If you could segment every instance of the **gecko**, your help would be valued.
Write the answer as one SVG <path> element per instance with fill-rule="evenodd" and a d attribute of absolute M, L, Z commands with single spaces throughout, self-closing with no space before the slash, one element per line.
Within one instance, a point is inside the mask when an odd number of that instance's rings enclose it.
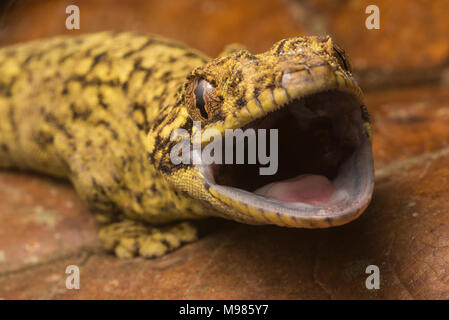
<path fill-rule="evenodd" d="M 264 53 L 253 54 L 241 45 L 230 45 L 214 59 L 182 43 L 158 36 L 125 32 L 101 32 L 75 36 L 60 36 L 0 47 L 0 168 L 33 171 L 69 180 L 84 203 L 100 224 L 99 238 L 105 249 L 122 258 L 139 256 L 147 258 L 159 257 L 197 239 L 198 235 L 194 220 L 206 217 L 220 217 L 254 225 L 268 224 L 299 228 L 325 228 L 345 224 L 357 218 L 367 207 L 372 197 L 374 182 L 370 121 L 361 90 L 354 78 L 346 53 L 328 36 L 302 36 L 281 40 Z M 211 129 L 223 135 L 230 129 L 278 129 L 278 171 L 271 175 L 258 175 L 260 164 L 172 163 L 169 153 L 179 140 L 171 138 L 174 131 L 182 129 L 191 134 Z M 207 146 L 210 140 L 200 136 L 200 146 Z"/>

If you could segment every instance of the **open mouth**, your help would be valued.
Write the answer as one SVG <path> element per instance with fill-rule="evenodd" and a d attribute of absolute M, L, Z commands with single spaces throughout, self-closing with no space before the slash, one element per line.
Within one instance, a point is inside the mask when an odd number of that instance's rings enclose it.
<path fill-rule="evenodd" d="M 203 174 L 207 182 L 219 192 L 230 198 L 258 208 L 267 209 L 274 212 L 300 216 L 330 216 L 347 215 L 358 210 L 369 202 L 373 186 L 373 168 L 370 141 L 365 128 L 361 109 L 362 103 L 358 97 L 348 91 L 336 90 L 327 90 L 293 100 L 280 109 L 250 123 L 241 129 L 267 129 L 267 145 L 266 150 L 270 150 L 269 129 L 278 129 L 277 150 L 277 172 L 272 175 L 261 175 L 259 169 L 265 166 L 259 162 L 248 164 L 245 157 L 245 164 L 213 164 L 202 168 Z M 245 150 L 249 150 L 248 142 L 245 138 Z"/>

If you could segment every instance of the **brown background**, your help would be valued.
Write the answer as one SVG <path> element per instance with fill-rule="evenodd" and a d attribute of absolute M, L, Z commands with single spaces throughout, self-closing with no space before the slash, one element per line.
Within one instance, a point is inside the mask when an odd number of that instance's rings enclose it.
<path fill-rule="evenodd" d="M 156 33 L 183 41 L 213 56 L 230 42 L 241 42 L 254 52 L 264 51 L 281 38 L 299 35 L 330 34 L 346 49 L 362 87 L 373 119 L 376 186 L 373 203 L 358 220 L 342 227 L 322 230 L 287 229 L 270 226 L 253 227 L 218 219 L 205 220 L 201 225 L 201 240 L 159 259 L 153 260 L 120 260 L 99 250 L 96 240 L 96 223 L 79 200 L 69 184 L 44 177 L 0 171 L 0 298 L 44 298 L 64 299 L 91 298 L 174 299 L 193 298 L 310 299 L 361 298 L 408 299 L 449 299 L 449 18 L 449 0 L 354 1 L 294 0 L 137 0 L 27 1 L 16 3 L 1 15 L 0 46 L 60 34 L 72 34 L 109 30 L 123 30 Z M 65 7 L 69 4 L 78 4 L 81 12 L 81 31 L 65 30 Z M 74 263 L 81 268 L 81 290 L 66 290 L 65 285 L 65 267 Z M 365 268 L 372 263 L 380 267 L 381 274 L 381 290 L 365 289 Z M 380 7 L 381 30 L 366 30 L 365 6 L 375 4 Z"/>

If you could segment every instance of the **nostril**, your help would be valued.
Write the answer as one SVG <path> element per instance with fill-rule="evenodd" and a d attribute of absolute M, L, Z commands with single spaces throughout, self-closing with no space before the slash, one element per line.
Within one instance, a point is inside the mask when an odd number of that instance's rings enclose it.
<path fill-rule="evenodd" d="M 283 73 L 281 83 L 282 87 L 287 88 L 295 87 L 301 85 L 302 82 L 303 84 L 303 80 L 305 75 L 306 74 L 302 75 L 303 74 L 305 70 L 303 69 L 297 69 L 295 70 L 290 70 Z"/>
<path fill-rule="evenodd" d="M 283 72 L 281 81 L 281 85 L 285 88 L 299 88 L 304 87 L 304 85 L 309 83 L 311 79 L 309 78 L 313 77 L 313 68 L 305 64 L 299 64 L 296 68 L 288 70 Z M 315 65 L 318 66 L 323 66 L 321 65 Z"/>

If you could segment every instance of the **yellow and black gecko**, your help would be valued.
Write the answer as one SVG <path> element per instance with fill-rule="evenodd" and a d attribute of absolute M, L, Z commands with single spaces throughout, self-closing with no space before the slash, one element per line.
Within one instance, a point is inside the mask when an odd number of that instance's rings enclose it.
<path fill-rule="evenodd" d="M 344 51 L 333 43 L 330 37 L 297 37 L 280 41 L 263 54 L 253 54 L 239 46 L 230 47 L 214 60 L 184 45 L 161 37 L 129 33 L 104 32 L 73 37 L 58 37 L 0 48 L 0 168 L 12 168 L 35 171 L 70 180 L 90 210 L 103 225 L 99 235 L 106 248 L 120 257 L 157 257 L 197 238 L 196 229 L 187 219 L 218 216 L 250 224 L 273 224 L 292 227 L 323 228 L 344 224 L 358 217 L 370 202 L 374 185 L 369 118 L 360 89 L 354 80 Z M 169 138 L 175 129 L 183 129 L 195 136 L 194 120 L 201 123 L 201 131 L 212 128 L 224 135 L 226 129 L 279 129 L 278 170 L 274 175 L 258 175 L 258 165 L 200 164 L 173 164 L 169 153 L 178 140 Z M 211 142 L 205 138 L 200 142 L 204 146 Z"/>

